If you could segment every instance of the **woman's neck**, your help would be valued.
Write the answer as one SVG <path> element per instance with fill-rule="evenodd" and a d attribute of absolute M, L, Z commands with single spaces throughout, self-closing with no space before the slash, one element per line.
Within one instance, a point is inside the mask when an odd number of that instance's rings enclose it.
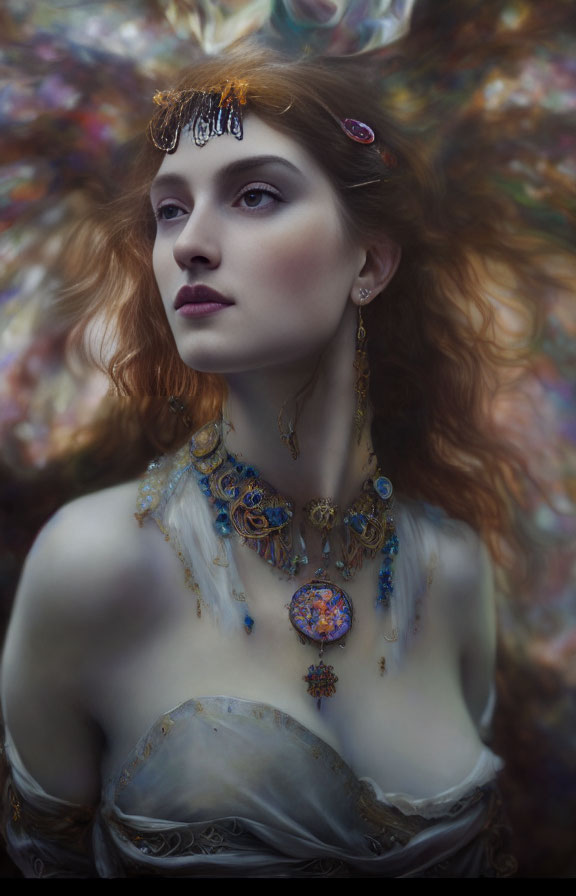
<path fill-rule="evenodd" d="M 321 357 L 288 369 L 236 375 L 228 378 L 228 395 L 223 414 L 225 445 L 233 454 L 257 467 L 262 475 L 275 489 L 289 497 L 300 507 L 312 498 L 328 497 L 344 507 L 356 497 L 364 480 L 376 468 L 371 448 L 369 418 L 367 414 L 359 443 L 354 420 L 356 407 L 354 317 L 351 313 Z M 282 439 L 278 420 L 286 433 L 290 420 L 294 422 L 299 452 L 297 459 L 292 458 L 289 446 Z M 301 401 L 294 400 L 300 392 Z"/>

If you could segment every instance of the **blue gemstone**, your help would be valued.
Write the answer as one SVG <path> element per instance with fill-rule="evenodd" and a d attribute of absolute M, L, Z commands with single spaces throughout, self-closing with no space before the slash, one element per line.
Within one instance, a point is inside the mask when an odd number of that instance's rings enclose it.
<path fill-rule="evenodd" d="M 368 521 L 366 515 L 362 514 L 353 514 L 350 518 L 350 524 L 353 530 L 360 534 L 365 530 Z"/>
<path fill-rule="evenodd" d="M 383 554 L 393 555 L 398 553 L 399 546 L 399 542 L 397 536 L 393 535 L 388 539 L 386 543 L 382 549 Z"/>
<path fill-rule="evenodd" d="M 247 493 L 244 497 L 244 502 L 247 507 L 254 507 L 258 505 L 262 500 L 263 496 L 261 490 L 255 490 Z"/>
<path fill-rule="evenodd" d="M 244 619 L 244 624 L 246 628 L 249 632 L 251 631 L 254 625 L 254 619 L 250 616 L 247 613 Z"/>
<path fill-rule="evenodd" d="M 223 535 L 229 535 L 232 530 L 230 520 L 227 512 L 223 511 L 216 516 L 214 523 L 215 530 L 218 534 Z"/>
<path fill-rule="evenodd" d="M 387 500 L 392 496 L 393 488 L 391 481 L 386 476 L 379 476 L 373 480 L 373 485 L 374 489 L 382 500 Z"/>
<path fill-rule="evenodd" d="M 274 507 L 265 509 L 265 516 L 271 526 L 278 526 L 280 527 L 286 524 L 290 517 L 286 509 L 282 507 Z"/>
<path fill-rule="evenodd" d="M 232 530 L 231 526 L 229 522 L 225 523 L 223 522 L 221 523 L 215 522 L 214 526 L 216 531 L 220 535 L 225 536 L 230 535 Z"/>

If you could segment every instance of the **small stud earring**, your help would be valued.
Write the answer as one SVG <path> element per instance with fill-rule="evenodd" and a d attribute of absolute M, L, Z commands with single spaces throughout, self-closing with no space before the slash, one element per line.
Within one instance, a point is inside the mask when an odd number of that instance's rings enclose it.
<path fill-rule="evenodd" d="M 368 299 L 371 294 L 371 290 L 366 288 L 360 288 L 359 292 L 359 296 L 360 304 L 362 304 Z"/>

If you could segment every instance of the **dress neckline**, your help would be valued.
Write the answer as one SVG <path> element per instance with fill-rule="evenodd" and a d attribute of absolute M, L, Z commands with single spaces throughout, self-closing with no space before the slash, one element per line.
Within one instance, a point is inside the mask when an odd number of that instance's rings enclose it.
<path fill-rule="evenodd" d="M 145 763 L 156 747 L 168 734 L 173 725 L 191 715 L 211 714 L 225 716 L 231 715 L 250 716 L 261 723 L 287 729 L 302 742 L 304 748 L 314 752 L 314 756 L 332 764 L 351 782 L 361 787 L 368 786 L 375 800 L 389 807 L 394 807 L 406 815 L 420 814 L 430 818 L 459 811 L 480 789 L 492 781 L 504 763 L 484 744 L 472 769 L 460 781 L 432 796 L 423 797 L 401 791 L 396 792 L 384 791 L 376 781 L 366 776 L 358 776 L 351 767 L 331 745 L 288 713 L 270 704 L 245 698 L 223 695 L 206 695 L 188 699 L 161 714 L 145 733 L 141 736 L 114 773 L 110 774 L 103 782 L 102 793 L 114 805 L 118 789 L 128 786 L 132 771 Z"/>

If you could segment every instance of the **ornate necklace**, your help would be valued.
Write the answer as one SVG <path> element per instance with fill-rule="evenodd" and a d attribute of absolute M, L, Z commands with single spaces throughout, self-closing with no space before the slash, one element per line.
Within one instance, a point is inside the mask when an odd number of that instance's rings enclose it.
<path fill-rule="evenodd" d="M 378 471 L 365 480 L 359 495 L 343 514 L 330 498 L 319 498 L 309 501 L 304 508 L 304 520 L 321 534 L 322 565 L 311 580 L 298 588 L 292 597 L 289 607 L 289 619 L 303 642 L 319 644 L 319 663 L 310 665 L 304 677 L 310 694 L 321 708 L 321 698 L 335 694 L 337 679 L 332 666 L 324 664 L 323 655 L 325 647 L 342 642 L 352 628 L 353 608 L 349 595 L 326 575 L 332 555 L 331 537 L 339 542 L 339 557 L 334 564 L 339 576 L 349 581 L 362 566 L 364 559 L 372 559 L 379 552 L 382 557 L 378 578 L 377 607 L 388 607 L 393 589 L 392 562 L 399 549 L 393 514 L 393 488 L 389 479 Z M 257 469 L 240 461 L 227 451 L 223 443 L 220 421 L 213 421 L 205 425 L 193 435 L 190 444 L 190 455 L 200 489 L 213 506 L 215 514 L 214 526 L 218 536 L 229 537 L 235 533 L 253 550 L 268 563 L 293 578 L 308 562 L 304 525 L 295 527 L 293 502 L 261 478 Z M 255 622 L 247 613 L 244 626 L 249 634 Z"/>

